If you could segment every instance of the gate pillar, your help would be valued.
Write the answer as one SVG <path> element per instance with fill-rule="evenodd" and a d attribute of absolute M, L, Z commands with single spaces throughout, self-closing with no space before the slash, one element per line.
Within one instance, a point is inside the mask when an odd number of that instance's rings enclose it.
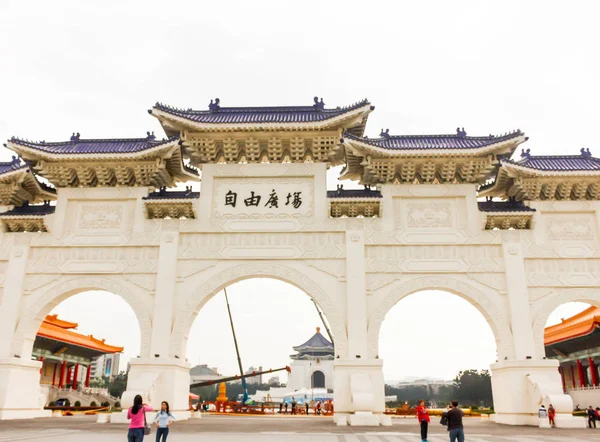
<path fill-rule="evenodd" d="M 535 344 L 533 334 L 533 323 L 530 309 L 528 289 L 524 258 L 521 243 L 510 237 L 508 241 L 502 244 L 505 266 L 507 291 L 511 325 L 516 360 L 503 360 L 491 366 L 494 407 L 496 413 L 494 417 L 495 422 L 510 425 L 539 425 L 538 411 L 542 403 L 547 409 L 551 402 L 557 412 L 556 425 L 560 427 L 580 427 L 586 422 L 571 415 L 573 405 L 571 397 L 564 394 L 561 377 L 558 370 L 559 364 L 556 360 L 536 360 Z"/>
<path fill-rule="evenodd" d="M 138 394 L 142 396 L 144 402 L 152 406 L 155 410 L 160 409 L 161 401 L 167 401 L 178 420 L 190 418 L 189 406 L 190 366 L 187 362 L 174 358 L 138 358 L 131 360 L 128 376 L 127 389 L 122 396 L 121 406 L 125 409 L 133 405 L 133 398 Z"/>
<path fill-rule="evenodd" d="M 367 426 L 376 426 L 386 423 L 384 413 L 385 409 L 384 382 L 382 368 L 382 361 L 377 359 L 367 359 L 367 310 L 364 235 L 363 231 L 348 231 L 346 235 L 346 276 L 348 351 L 347 359 L 336 359 L 334 363 L 335 381 L 335 420 L 338 425 Z"/>
<path fill-rule="evenodd" d="M 43 410 L 47 399 L 40 389 L 40 370 L 42 366 L 42 362 L 16 358 L 4 358 L 0 360 L 0 420 L 11 419 L 24 419 L 40 417 L 48 417 L 52 414 L 50 410 Z"/>

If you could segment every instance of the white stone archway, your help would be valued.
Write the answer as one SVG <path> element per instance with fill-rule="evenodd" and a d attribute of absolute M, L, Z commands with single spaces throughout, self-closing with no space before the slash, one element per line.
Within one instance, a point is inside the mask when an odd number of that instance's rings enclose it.
<path fill-rule="evenodd" d="M 491 299 L 489 295 L 472 285 L 449 276 L 432 275 L 419 277 L 406 281 L 382 295 L 381 301 L 375 306 L 369 320 L 368 333 L 368 347 L 370 352 L 369 357 L 378 357 L 378 347 L 380 330 L 385 317 L 392 307 L 405 298 L 416 293 L 428 290 L 441 290 L 458 296 L 466 300 L 478 310 L 485 318 L 490 326 L 496 340 L 498 360 L 514 359 L 513 339 L 509 323 L 505 315 Z"/>
<path fill-rule="evenodd" d="M 152 326 L 150 313 L 148 309 L 149 300 L 139 287 L 133 286 L 120 276 L 100 277 L 93 277 L 87 276 L 77 277 L 65 276 L 49 289 L 38 289 L 28 297 L 28 302 L 20 318 L 13 342 L 13 353 L 23 358 L 29 358 L 35 336 L 42 322 L 52 309 L 68 298 L 83 292 L 95 290 L 107 291 L 117 295 L 127 302 L 134 312 L 140 328 L 140 336 L 141 340 L 139 357 L 149 357 L 150 341 Z"/>
<path fill-rule="evenodd" d="M 175 315 L 172 337 L 172 350 L 174 355 L 181 355 L 185 356 L 188 336 L 194 320 L 204 305 L 218 293 L 232 284 L 246 279 L 259 278 L 272 278 L 288 283 L 300 289 L 317 303 L 322 310 L 330 326 L 335 342 L 336 354 L 344 356 L 347 352 L 347 336 L 344 325 L 344 314 L 335 304 L 333 300 L 313 278 L 307 275 L 307 269 L 303 272 L 283 263 L 249 263 L 233 263 L 226 269 L 199 284 L 182 303 Z"/>
<path fill-rule="evenodd" d="M 572 302 L 581 302 L 600 307 L 600 289 L 594 288 L 574 288 L 570 289 L 554 289 L 548 292 L 547 295 L 537 300 L 533 307 L 533 330 L 536 347 L 536 356 L 543 359 L 546 355 L 544 347 L 544 331 L 548 320 L 553 311 L 564 304 Z"/>

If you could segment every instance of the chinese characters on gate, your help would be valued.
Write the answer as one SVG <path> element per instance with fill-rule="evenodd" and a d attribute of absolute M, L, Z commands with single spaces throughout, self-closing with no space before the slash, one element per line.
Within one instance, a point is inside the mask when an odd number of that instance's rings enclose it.
<path fill-rule="evenodd" d="M 290 206 L 297 210 L 302 204 L 302 191 L 297 192 L 288 192 L 287 195 L 283 194 L 281 204 L 286 206 Z M 258 194 L 254 191 L 250 191 L 248 196 L 242 200 L 245 207 L 255 206 L 257 207 L 261 205 L 262 196 Z M 280 202 L 279 197 L 274 188 L 266 199 L 266 203 L 262 204 L 265 208 L 279 208 Z M 230 190 L 225 194 L 225 206 L 231 206 L 235 208 L 238 203 L 238 193 Z"/>

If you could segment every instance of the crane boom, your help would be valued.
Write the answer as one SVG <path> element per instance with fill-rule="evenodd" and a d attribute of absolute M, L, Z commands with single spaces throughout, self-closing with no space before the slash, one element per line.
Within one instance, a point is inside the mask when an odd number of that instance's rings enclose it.
<path fill-rule="evenodd" d="M 229 303 L 226 288 L 224 288 L 224 292 L 230 321 L 232 333 L 234 341 L 237 357 L 238 365 L 240 373 L 240 376 L 244 393 L 242 403 L 244 403 L 248 400 L 248 396 L 247 385 L 244 374 L 240 355 L 236 336 Z"/>
<path fill-rule="evenodd" d="M 326 322 L 322 314 L 322 313 L 317 304 L 314 300 L 312 300 L 313 304 L 314 304 L 317 311 L 323 324 L 331 342 L 331 343 L 335 345 L 333 338 L 327 323 Z"/>
<path fill-rule="evenodd" d="M 207 386 L 218 384 L 224 382 L 236 381 L 238 380 L 270 373 L 274 373 L 276 372 L 285 370 L 289 372 L 292 370 L 287 366 L 282 368 L 274 369 L 246 374 L 242 376 L 237 375 L 223 378 L 199 382 L 190 385 L 190 388 L 202 387 Z"/>

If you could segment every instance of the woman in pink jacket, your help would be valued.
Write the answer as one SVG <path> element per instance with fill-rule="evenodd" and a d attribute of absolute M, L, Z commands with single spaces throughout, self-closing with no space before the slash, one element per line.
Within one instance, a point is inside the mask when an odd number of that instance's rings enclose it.
<path fill-rule="evenodd" d="M 128 432 L 128 442 L 142 442 L 145 434 L 144 430 L 146 425 L 145 412 L 154 410 L 149 405 L 144 404 L 141 395 L 136 395 L 133 402 L 133 406 L 129 408 L 127 416 L 130 421 Z"/>

